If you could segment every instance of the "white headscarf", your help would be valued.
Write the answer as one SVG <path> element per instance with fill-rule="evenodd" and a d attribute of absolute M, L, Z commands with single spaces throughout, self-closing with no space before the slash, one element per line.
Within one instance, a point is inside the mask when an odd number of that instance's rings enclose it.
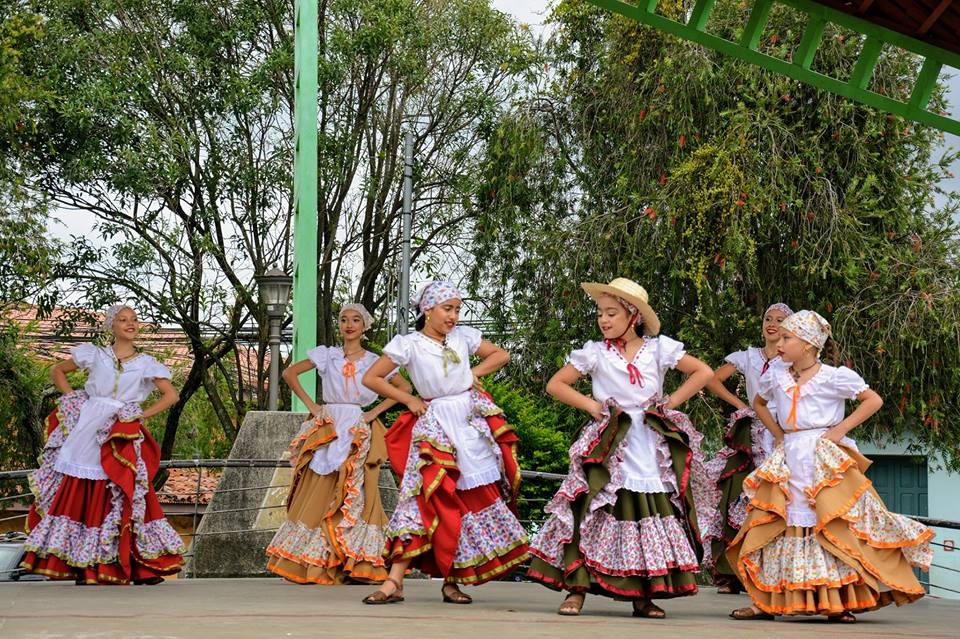
<path fill-rule="evenodd" d="M 128 309 L 135 312 L 135 310 L 130 306 L 126 304 L 115 304 L 106 310 L 103 322 L 103 328 L 105 332 L 111 332 L 114 321 L 121 310 Z"/>
<path fill-rule="evenodd" d="M 338 317 L 338 320 L 342 318 L 345 312 L 350 311 L 355 311 L 360 315 L 363 325 L 363 330 L 366 331 L 372 327 L 373 322 L 373 318 L 371 315 L 363 305 L 359 303 L 351 303 L 342 304 Z"/>

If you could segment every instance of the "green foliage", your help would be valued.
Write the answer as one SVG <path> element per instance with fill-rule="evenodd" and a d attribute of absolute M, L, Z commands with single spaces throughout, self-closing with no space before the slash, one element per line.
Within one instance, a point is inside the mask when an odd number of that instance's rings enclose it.
<path fill-rule="evenodd" d="M 726 353 L 760 341 L 760 313 L 774 300 L 819 311 L 831 320 L 848 362 L 888 399 L 882 413 L 858 430 L 858 437 L 897 438 L 942 452 L 950 466 L 960 466 L 960 405 L 953 390 L 960 381 L 960 299 L 955 196 L 940 211 L 934 201 L 953 155 L 933 157 L 941 134 L 660 33 L 577 0 L 567 0 L 554 7 L 555 31 L 544 52 L 551 69 L 549 80 L 499 126 L 484 168 L 485 183 L 475 198 L 484 220 L 475 242 L 474 290 L 504 301 L 503 324 L 516 326 L 513 382 L 540 386 L 562 363 L 565 353 L 596 333 L 592 306 L 578 282 L 628 276 L 646 286 L 667 334 L 683 340 L 691 353 L 716 366 Z M 891 50 L 877 67 L 874 84 L 890 95 L 905 97 L 918 69 L 916 58 Z M 784 7 L 772 13 L 763 46 L 770 54 L 785 56 L 800 42 L 804 21 Z M 819 71 L 845 78 L 858 46 L 845 33 L 828 30 L 815 64 Z M 733 38 L 746 22 L 746 6 L 725 0 L 716 4 L 710 30 Z M 714 403 L 696 400 L 686 407 L 701 428 L 715 434 L 722 424 Z M 932 108 L 943 106 L 943 91 L 936 92 Z"/>
<path fill-rule="evenodd" d="M 175 459 L 224 459 L 228 457 L 233 443 L 221 426 L 206 390 L 202 388 L 188 400 L 180 417 L 180 426 L 171 457 Z M 156 440 L 162 438 L 166 425 L 166 414 L 162 413 L 147 420 L 146 426 Z M 218 373 L 215 377 L 215 382 L 223 395 L 227 394 L 227 381 Z M 173 382 L 178 388 L 182 383 L 182 379 L 174 378 Z"/>
<path fill-rule="evenodd" d="M 24 343 L 22 333 L 15 325 L 4 322 L 0 326 L 0 469 L 34 468 L 45 438 L 42 424 L 44 413 L 52 407 L 52 401 L 44 398 L 47 384 L 47 370 L 32 355 Z"/>
<path fill-rule="evenodd" d="M 571 434 L 579 424 L 573 421 L 579 417 L 558 409 L 560 405 L 551 401 L 541 393 L 532 393 L 506 381 L 484 380 L 485 387 L 493 398 L 495 403 L 503 410 L 508 422 L 514 427 L 519 438 L 519 462 L 522 469 L 565 474 L 569 463 L 568 451 Z M 521 486 L 520 518 L 526 522 L 540 522 L 545 518 L 542 508 L 557 490 L 558 482 L 550 480 L 539 479 L 535 480 L 524 480 Z"/>

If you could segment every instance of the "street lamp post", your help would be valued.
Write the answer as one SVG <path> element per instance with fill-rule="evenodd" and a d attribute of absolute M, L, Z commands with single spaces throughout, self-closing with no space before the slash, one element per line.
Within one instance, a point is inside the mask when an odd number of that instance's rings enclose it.
<path fill-rule="evenodd" d="M 276 412 L 278 403 L 279 375 L 281 332 L 281 322 L 286 314 L 293 278 L 275 267 L 263 275 L 256 277 L 259 288 L 260 301 L 265 307 L 269 322 L 270 369 L 268 410 Z"/>

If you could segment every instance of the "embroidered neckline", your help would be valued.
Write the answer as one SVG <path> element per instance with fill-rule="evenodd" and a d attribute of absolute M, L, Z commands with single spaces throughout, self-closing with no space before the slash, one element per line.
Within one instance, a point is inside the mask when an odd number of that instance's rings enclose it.
<path fill-rule="evenodd" d="M 753 346 L 748 349 L 748 357 L 751 350 L 756 351 L 761 360 L 760 371 L 761 378 L 777 361 L 782 361 L 779 355 L 775 355 L 774 357 L 770 358 L 767 357 L 762 347 Z"/>
<path fill-rule="evenodd" d="M 352 362 L 357 365 L 363 363 L 370 358 L 371 355 L 377 358 L 376 354 L 366 349 L 362 349 L 363 356 L 355 360 L 352 360 L 344 353 L 342 345 L 335 347 L 327 347 L 332 351 L 337 354 L 338 357 L 343 360 Z"/>
<path fill-rule="evenodd" d="M 629 376 L 631 385 L 636 385 L 642 389 L 645 385 L 645 380 L 643 375 L 636 363 L 640 357 L 645 351 L 652 338 L 644 336 L 641 344 L 631 360 L 629 362 L 624 355 L 616 345 L 606 340 L 598 343 L 603 350 L 613 354 L 617 359 L 625 368 Z"/>
<path fill-rule="evenodd" d="M 414 335 L 419 335 L 421 340 L 432 344 L 440 349 L 440 353 L 437 353 L 441 356 L 443 363 L 443 371 L 445 378 L 448 373 L 448 364 L 458 365 L 462 363 L 462 357 L 458 351 L 451 346 L 448 338 L 452 335 L 453 331 L 445 336 L 442 343 L 424 334 L 420 331 L 415 331 Z"/>
<path fill-rule="evenodd" d="M 127 358 L 121 360 L 116 354 L 111 344 L 104 347 L 107 352 L 115 364 L 116 367 L 123 367 L 132 362 L 137 360 L 147 354 L 140 349 L 135 347 L 134 354 Z"/>
<path fill-rule="evenodd" d="M 790 374 L 787 366 L 777 367 L 776 372 L 777 382 L 788 396 L 793 388 L 798 387 L 805 390 L 815 388 L 820 385 L 822 377 L 828 372 L 838 369 L 822 362 L 820 369 L 809 379 L 802 384 L 797 384 Z"/>
<path fill-rule="evenodd" d="M 604 350 L 615 354 L 615 355 L 619 361 L 625 364 L 635 364 L 640 356 L 646 349 L 648 345 L 652 340 L 651 338 L 644 336 L 642 339 L 642 343 L 631 360 L 627 360 L 622 352 L 617 347 L 611 347 L 604 341 L 598 342 Z"/>

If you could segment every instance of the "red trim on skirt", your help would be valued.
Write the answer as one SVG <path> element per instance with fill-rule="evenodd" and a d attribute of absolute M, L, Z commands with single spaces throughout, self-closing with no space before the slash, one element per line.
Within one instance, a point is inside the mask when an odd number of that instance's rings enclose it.
<path fill-rule="evenodd" d="M 464 490 L 457 489 L 456 485 L 459 474 L 455 458 L 451 452 L 437 449 L 427 441 L 420 441 L 419 457 L 425 463 L 420 470 L 423 488 L 416 498 L 426 535 L 412 535 L 406 542 L 396 537 L 388 539 L 385 554 L 388 563 L 409 558 L 412 566 L 430 575 L 461 583 L 478 584 L 497 578 L 520 564 L 528 555 L 528 545 L 525 540 L 513 548 L 502 549 L 503 554 L 477 566 L 454 567 L 462 519 L 468 513 L 477 513 L 504 499 L 499 482 Z M 506 475 L 510 480 L 510 494 L 505 503 L 516 514 L 516 497 L 519 489 L 520 473 L 515 453 L 518 437 L 500 414 L 486 418 L 502 455 Z M 404 411 L 389 430 L 386 439 L 390 466 L 400 475 L 404 474 L 418 416 Z"/>
<path fill-rule="evenodd" d="M 116 422 L 101 449 L 101 465 L 109 479 L 97 480 L 63 476 L 52 504 L 45 516 L 64 516 L 89 528 L 101 528 L 111 508 L 109 487 L 112 482 L 122 490 L 124 498 L 119 533 L 118 560 L 112 563 L 77 567 L 54 555 L 31 552 L 26 553 L 21 565 L 30 572 L 44 575 L 56 580 L 75 580 L 79 583 L 103 583 L 126 584 L 131 582 L 152 582 L 165 575 L 175 574 L 181 570 L 184 561 L 180 554 L 163 554 L 154 558 L 142 557 L 138 551 L 133 527 L 132 502 L 136 479 L 137 454 L 133 442 L 142 436 L 139 453 L 147 468 L 148 486 L 145 501 L 144 524 L 166 518 L 151 482 L 159 469 L 159 446 L 140 421 L 128 422 Z M 41 517 L 34 504 L 28 513 L 27 530 L 32 530 L 40 523 Z M 47 419 L 48 436 L 60 425 L 55 410 Z"/>

